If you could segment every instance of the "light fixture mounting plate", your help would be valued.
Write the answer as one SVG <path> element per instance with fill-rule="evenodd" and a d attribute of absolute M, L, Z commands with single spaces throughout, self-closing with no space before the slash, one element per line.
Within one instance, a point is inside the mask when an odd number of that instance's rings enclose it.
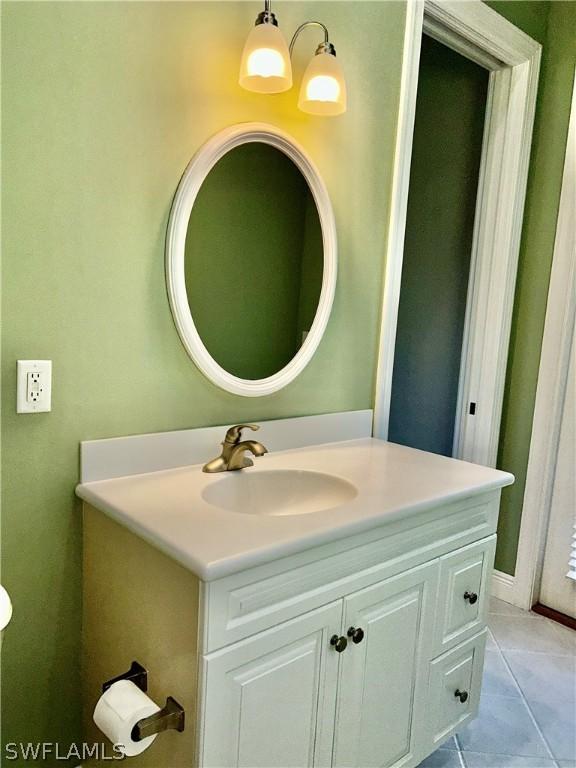
<path fill-rule="evenodd" d="M 278 22 L 274 13 L 268 10 L 264 10 L 258 14 L 255 24 L 255 26 L 262 24 L 268 23 L 274 26 L 278 27 Z"/>

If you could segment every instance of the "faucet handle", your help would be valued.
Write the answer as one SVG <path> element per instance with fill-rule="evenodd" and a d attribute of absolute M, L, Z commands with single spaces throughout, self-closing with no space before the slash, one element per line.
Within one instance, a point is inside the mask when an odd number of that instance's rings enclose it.
<path fill-rule="evenodd" d="M 251 424 L 239 424 L 241 425 L 236 425 L 229 428 L 226 433 L 225 442 L 229 444 L 235 444 L 239 442 L 241 438 L 243 429 L 249 429 L 253 431 L 259 430 L 259 425 Z"/>

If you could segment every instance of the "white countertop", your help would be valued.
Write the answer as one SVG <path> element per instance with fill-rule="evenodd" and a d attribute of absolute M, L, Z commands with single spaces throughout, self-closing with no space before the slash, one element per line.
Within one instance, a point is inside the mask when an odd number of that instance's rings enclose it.
<path fill-rule="evenodd" d="M 194 572 L 202 580 L 208 581 L 382 525 L 387 522 L 448 502 L 510 485 L 515 479 L 508 473 L 370 438 L 356 440 L 272 453 L 254 460 L 254 467 L 242 471 L 256 473 L 274 469 L 298 469 L 329 473 L 353 483 L 359 489 L 356 497 L 339 507 L 303 515 L 270 516 L 229 512 L 209 504 L 200 496 L 205 487 L 221 479 L 223 474 L 205 474 L 200 465 L 81 484 L 76 489 L 79 496 Z"/>

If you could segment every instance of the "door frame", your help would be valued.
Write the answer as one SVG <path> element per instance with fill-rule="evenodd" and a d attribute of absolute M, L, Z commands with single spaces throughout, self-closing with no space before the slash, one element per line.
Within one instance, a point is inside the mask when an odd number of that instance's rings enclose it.
<path fill-rule="evenodd" d="M 551 273 L 537 387 L 527 474 L 523 502 L 517 559 L 511 599 L 516 605 L 529 610 L 537 601 L 540 583 L 559 444 L 562 413 L 565 401 L 570 361 L 576 318 L 576 239 L 573 220 L 576 195 L 576 72 L 568 133 Z"/>
<path fill-rule="evenodd" d="M 479 0 L 407 0 L 400 96 L 382 306 L 373 432 L 376 437 L 387 439 L 388 431 L 411 161 L 422 33 L 425 33 L 490 71 L 471 260 L 467 307 L 464 328 L 453 456 L 491 466 L 496 463 L 518 259 L 542 46 Z M 469 402 L 477 403 L 475 416 L 469 414 Z"/>

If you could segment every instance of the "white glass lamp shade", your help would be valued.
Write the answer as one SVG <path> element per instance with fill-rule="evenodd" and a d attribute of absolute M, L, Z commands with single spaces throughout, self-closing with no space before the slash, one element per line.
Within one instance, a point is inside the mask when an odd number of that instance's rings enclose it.
<path fill-rule="evenodd" d="M 241 63 L 239 82 L 242 87 L 250 91 L 269 94 L 282 92 L 292 88 L 292 72 L 289 51 L 285 40 L 278 27 L 271 23 L 261 23 L 253 27 L 249 34 L 244 47 Z"/>
<path fill-rule="evenodd" d="M 345 112 L 347 104 L 345 79 L 339 63 L 333 53 L 323 52 L 314 56 L 310 62 L 303 76 L 298 105 L 302 111 L 319 116 L 335 116 Z"/>

